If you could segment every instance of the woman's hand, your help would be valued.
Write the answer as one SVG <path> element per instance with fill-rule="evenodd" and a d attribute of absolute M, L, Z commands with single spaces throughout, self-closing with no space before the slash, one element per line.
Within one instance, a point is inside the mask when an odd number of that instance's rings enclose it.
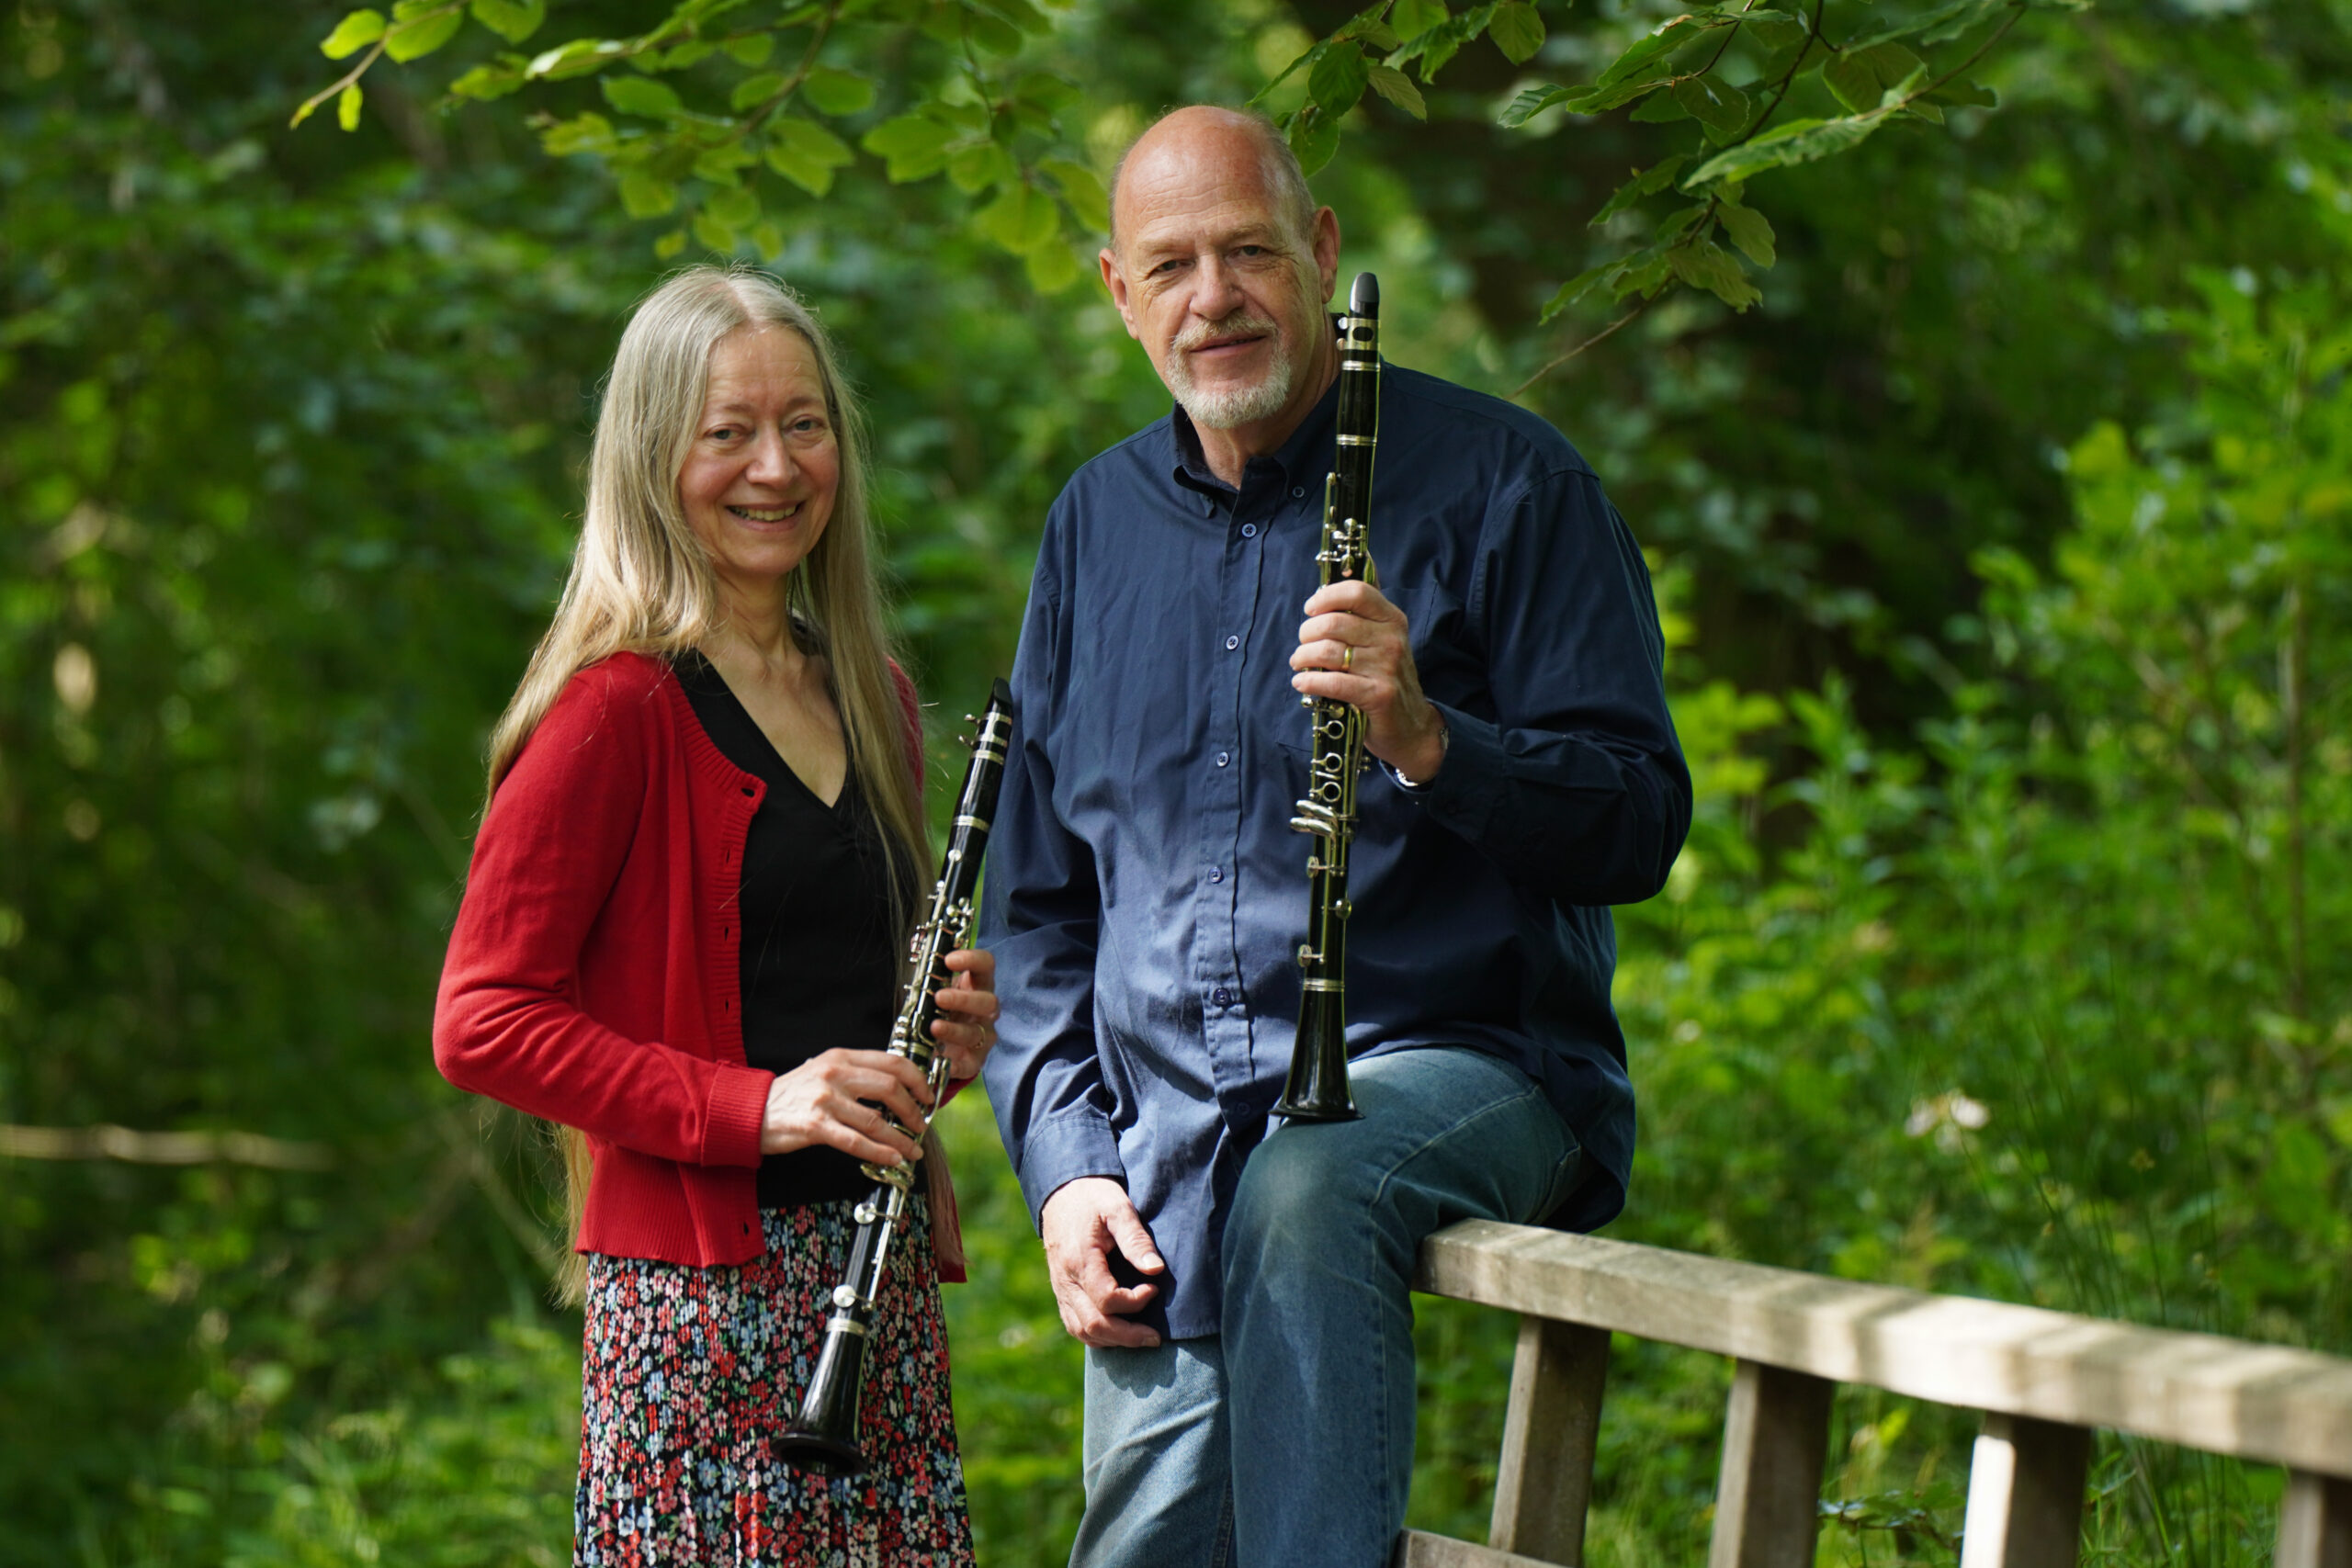
<path fill-rule="evenodd" d="M 777 1155 L 816 1145 L 831 1146 L 873 1165 L 894 1166 L 914 1158 L 931 1103 L 923 1073 L 906 1058 L 884 1051 L 833 1048 L 773 1080 L 763 1118 L 761 1151 Z M 888 1124 L 891 1117 L 915 1135 L 911 1138 Z"/>
<path fill-rule="evenodd" d="M 993 987 L 994 954 L 980 949 L 959 949 L 946 954 L 943 962 L 956 979 L 934 994 L 943 1010 L 931 1030 L 950 1063 L 951 1078 L 963 1081 L 977 1077 L 996 1039 L 995 1023 L 1000 1010 Z"/>

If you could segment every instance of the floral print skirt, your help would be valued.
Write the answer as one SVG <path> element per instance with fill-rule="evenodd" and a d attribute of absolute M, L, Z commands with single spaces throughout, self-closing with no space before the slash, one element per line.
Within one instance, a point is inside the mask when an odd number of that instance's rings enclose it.
<path fill-rule="evenodd" d="M 842 1280 L 856 1224 L 848 1201 L 764 1211 L 765 1252 L 742 1267 L 695 1267 L 592 1254 L 587 1262 L 582 1450 L 575 1508 L 575 1563 L 601 1568 L 964 1568 L 974 1562 L 961 1466 L 955 1441 L 945 1330 L 923 1205 L 892 1247 L 896 1257 L 866 1350 L 859 1431 L 869 1468 L 857 1477 L 830 1477 L 782 1464 L 769 1445 L 795 1416 L 821 1348 L 831 1291 Z"/>

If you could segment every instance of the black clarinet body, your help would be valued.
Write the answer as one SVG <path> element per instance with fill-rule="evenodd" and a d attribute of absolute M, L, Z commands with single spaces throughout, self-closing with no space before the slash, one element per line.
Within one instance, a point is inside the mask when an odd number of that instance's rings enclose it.
<path fill-rule="evenodd" d="M 867 1466 L 857 1431 L 865 1352 L 897 1242 L 908 1219 L 917 1161 L 895 1167 L 862 1166 L 876 1185 L 853 1212 L 858 1224 L 844 1277 L 828 1297 L 831 1309 L 819 1359 L 797 1416 L 775 1444 L 776 1455 L 789 1464 L 830 1474 L 856 1474 Z M 910 972 L 887 1050 L 908 1058 L 926 1073 L 934 1104 L 947 1079 L 949 1059 L 937 1050 L 930 1027 L 941 1013 L 933 992 L 951 978 L 943 958 L 967 942 L 974 921 L 973 901 L 1002 778 L 1012 719 L 1011 689 L 1000 679 L 978 724 L 973 749 L 927 915 L 912 933 Z"/>
<path fill-rule="evenodd" d="M 1356 820 L 1358 781 L 1366 768 L 1363 715 L 1351 705 L 1326 698 L 1308 698 L 1312 745 L 1307 797 L 1298 801 L 1291 827 L 1310 836 L 1307 937 L 1297 951 L 1304 986 L 1294 1052 L 1283 1094 L 1272 1112 L 1296 1122 L 1329 1122 L 1359 1119 L 1348 1078 L 1345 1020 L 1349 852 Z M 1335 466 L 1327 479 L 1325 513 L 1317 559 L 1322 586 L 1351 579 L 1376 581 L 1369 551 L 1370 512 L 1380 402 L 1377 280 L 1372 273 L 1359 273 L 1351 286 L 1348 313 L 1341 318 Z"/>

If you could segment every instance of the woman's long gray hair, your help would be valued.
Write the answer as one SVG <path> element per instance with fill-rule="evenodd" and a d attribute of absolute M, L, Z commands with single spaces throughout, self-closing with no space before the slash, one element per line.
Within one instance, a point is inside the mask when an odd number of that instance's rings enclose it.
<path fill-rule="evenodd" d="M 839 449 L 841 472 L 831 519 L 787 586 L 793 626 L 806 651 L 824 658 L 858 782 L 881 828 L 888 886 L 901 888 L 914 878 L 924 841 L 916 784 L 907 765 L 903 710 L 888 664 L 890 652 L 873 562 L 865 437 L 860 409 L 840 372 L 829 338 L 810 310 L 780 282 L 752 268 L 702 265 L 674 275 L 641 301 L 624 332 L 605 391 L 594 436 L 584 523 L 559 606 L 490 742 L 489 789 L 494 791 L 574 673 L 619 650 L 667 657 L 704 644 L 719 630 L 725 616 L 715 569 L 678 502 L 678 478 L 703 414 L 712 350 L 732 333 L 768 326 L 792 330 L 807 343 L 817 364 Z M 584 1139 L 567 1128 L 561 1135 L 574 1235 L 584 1202 L 589 1163 Z M 584 1279 L 575 1255 L 566 1294 L 575 1301 Z"/>

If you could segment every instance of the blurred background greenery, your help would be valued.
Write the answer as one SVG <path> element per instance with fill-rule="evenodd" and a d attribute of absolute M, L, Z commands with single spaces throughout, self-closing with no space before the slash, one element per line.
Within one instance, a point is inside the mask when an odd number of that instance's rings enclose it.
<path fill-rule="evenodd" d="M 1641 1168 L 1620 1236 L 1815 1269 L 2352 1351 L 2346 1168 L 2352 1144 L 2352 400 L 2343 381 L 2352 323 L 2352 6 L 2340 0 L 2113 0 L 2084 14 L 2033 14 L 1977 72 L 2002 100 L 1757 183 L 1780 237 L 1756 310 L 1677 293 L 1523 394 L 1586 452 L 1653 554 L 1671 628 L 1670 683 L 1702 793 L 1695 833 L 1665 897 L 1621 914 L 1620 1001 L 1645 1101 Z M 481 747 L 561 580 L 596 382 L 666 223 L 624 217 L 593 161 L 548 159 L 512 106 L 437 103 L 467 53 L 372 77 L 356 132 L 285 120 L 322 81 L 334 7 L 14 0 L 0 35 L 0 1123 L 243 1131 L 327 1146 L 325 1169 L 0 1159 L 0 1563 L 482 1563 L 564 1560 L 577 1419 L 577 1322 L 548 1305 L 548 1171 L 537 1132 L 447 1088 L 425 1050 L 432 989 L 480 799 Z M 888 186 L 862 161 L 822 202 L 777 186 L 763 256 L 820 306 L 873 403 L 900 627 L 935 718 L 934 779 L 953 771 L 952 718 L 1009 663 L 1037 523 L 1069 469 L 1164 407 L 1158 385 L 1090 281 L 1038 294 L 1035 267 L 972 234 L 972 199 L 945 183 Z M 1539 325 L 1553 290 L 1625 237 L 1586 220 L 1679 130 L 1617 116 L 1497 128 L 1522 70 L 1480 43 L 1428 87 L 1427 124 L 1368 97 L 1318 186 L 1346 225 L 1344 267 L 1382 271 L 1391 357 L 1502 393 L 1614 318 L 1600 301 Z M 1075 1522 L 1078 1372 L 979 1094 L 946 1115 L 976 1271 L 949 1299 L 959 1413 L 983 1562 L 1057 1561 Z M 1079 85 L 1061 128 L 1099 168 L 1161 106 L 1248 97 L 1348 10 L 1272 0 L 1072 0 L 1029 56 Z M 1605 1427 L 1596 1564 L 1687 1563 L 1704 1551 L 1725 1369 L 1621 1340 Z M 1838 1407 L 1824 1562 L 1951 1562 L 1969 1431 L 1961 1415 L 1852 1393 Z M 2277 1474 L 2108 1438 L 2096 1462 L 2091 1561 L 2266 1562 Z M 1424 1301 L 1422 1455 L 1412 1522 L 1477 1536 L 1489 1500 L 1512 1325 L 1499 1315 Z M 1570 79 L 1671 11 L 1648 0 L 1545 6 L 1544 70 Z M 642 7 L 602 0 L 558 8 L 574 30 L 643 26 Z M 886 60 L 876 120 L 920 90 Z"/>

